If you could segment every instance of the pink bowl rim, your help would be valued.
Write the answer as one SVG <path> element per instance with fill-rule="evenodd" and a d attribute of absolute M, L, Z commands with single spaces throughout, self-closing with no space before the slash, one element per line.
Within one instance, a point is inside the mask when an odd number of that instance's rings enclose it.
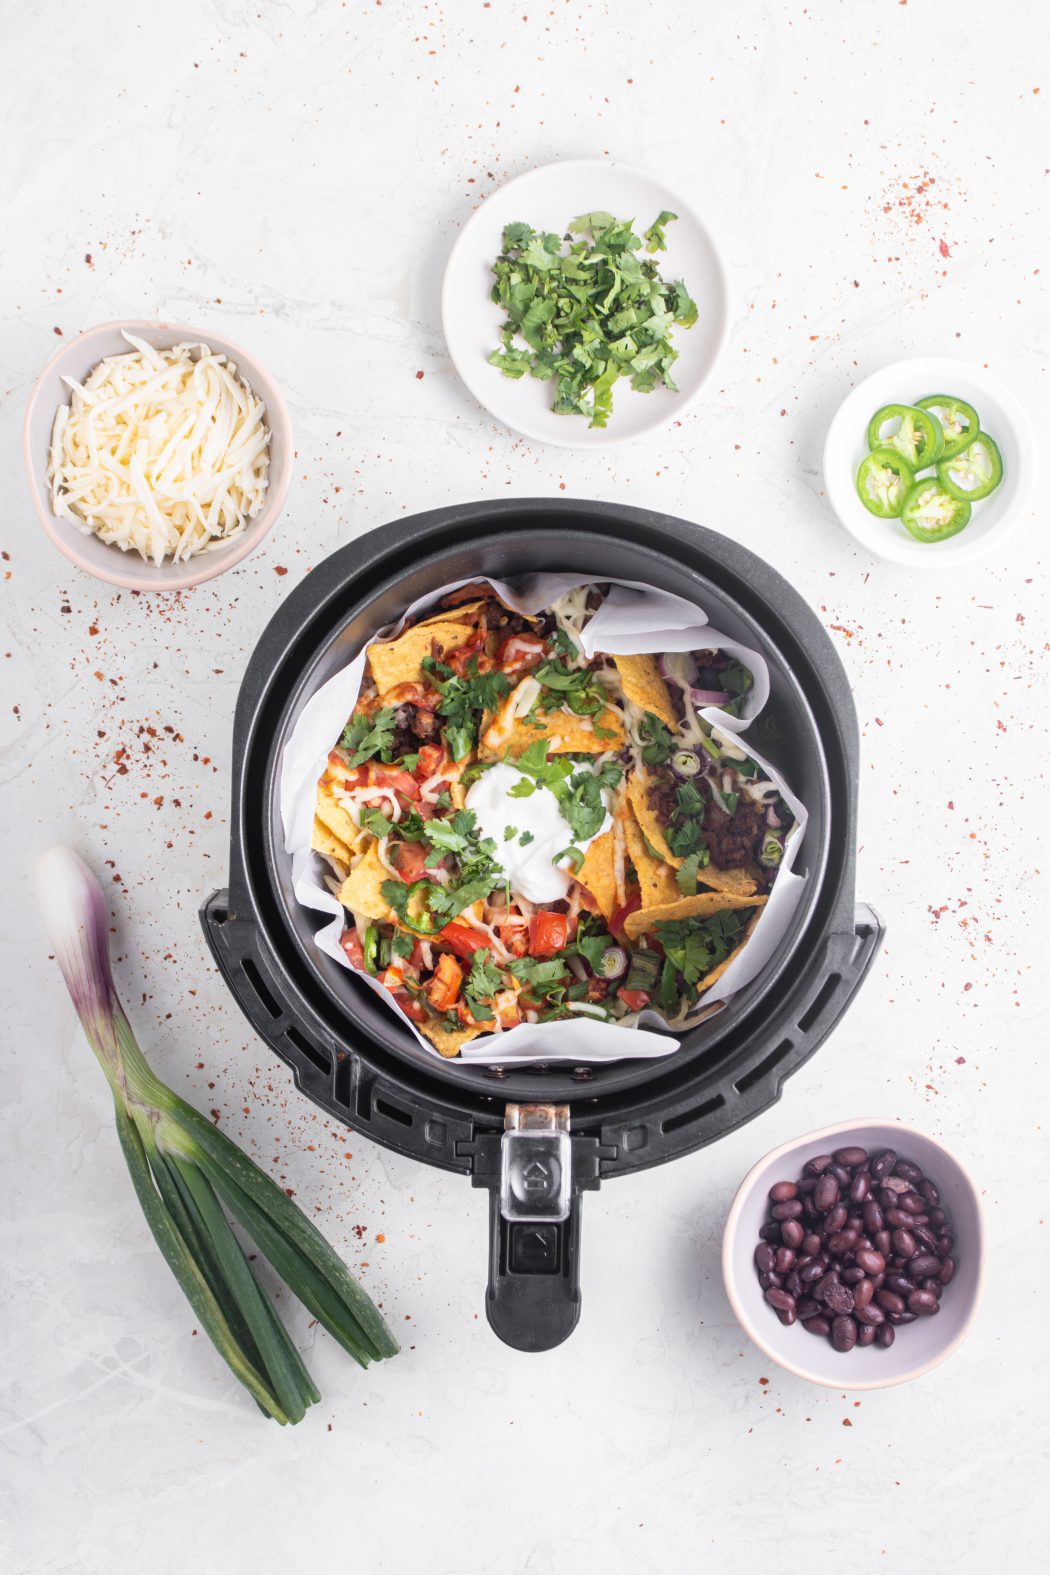
<path fill-rule="evenodd" d="M 759 1158 L 742 1180 L 729 1207 L 723 1231 L 721 1266 L 724 1287 L 733 1312 L 744 1333 L 774 1364 L 804 1380 L 826 1388 L 844 1391 L 867 1391 L 894 1387 L 929 1373 L 953 1355 L 970 1333 L 980 1302 L 984 1282 L 986 1251 L 984 1212 L 978 1189 L 967 1167 L 944 1144 L 920 1128 L 883 1117 L 859 1117 L 846 1120 L 794 1137 Z M 737 1294 L 735 1271 L 731 1262 L 742 1212 L 763 1170 L 778 1159 L 812 1143 L 825 1146 L 825 1140 L 836 1138 L 845 1139 L 857 1128 L 883 1128 L 888 1132 L 914 1136 L 936 1148 L 954 1166 L 973 1196 L 978 1226 L 978 1251 L 969 1312 L 957 1335 L 938 1353 L 908 1369 L 882 1379 L 851 1381 L 845 1373 L 841 1379 L 830 1380 L 809 1370 L 804 1364 L 791 1361 L 764 1339 Z"/>
<path fill-rule="evenodd" d="M 23 456 L 31 497 L 39 520 L 51 541 L 70 562 L 92 577 L 126 590 L 161 594 L 193 588 L 219 576 L 249 555 L 270 532 L 281 514 L 290 483 L 293 457 L 291 421 L 284 398 L 270 373 L 254 354 L 218 330 L 154 319 L 119 319 L 91 326 L 59 346 L 43 367 L 32 388 L 23 417 Z M 40 484 L 30 444 L 30 424 L 46 378 L 77 344 L 108 332 L 145 330 L 182 334 L 195 342 L 217 343 L 221 351 L 241 363 L 245 360 L 263 373 L 273 393 L 266 400 L 268 421 L 272 433 L 275 424 L 280 424 L 286 436 L 284 462 L 276 477 L 271 476 L 263 509 L 238 540 L 225 549 L 203 555 L 184 567 L 161 568 L 165 576 L 163 585 L 120 567 L 119 560 L 131 556 L 112 549 L 119 563 L 112 570 L 91 564 L 59 530 Z"/>

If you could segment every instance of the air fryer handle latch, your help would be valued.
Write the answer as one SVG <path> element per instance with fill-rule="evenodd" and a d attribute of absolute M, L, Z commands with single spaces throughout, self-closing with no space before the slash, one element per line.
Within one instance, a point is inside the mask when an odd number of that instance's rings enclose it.
<path fill-rule="evenodd" d="M 569 1218 L 572 1188 L 572 1146 L 569 1134 L 569 1107 L 565 1105 L 511 1105 L 506 1106 L 504 1131 L 501 1142 L 499 1203 L 502 1219 L 514 1223 L 556 1223 Z"/>

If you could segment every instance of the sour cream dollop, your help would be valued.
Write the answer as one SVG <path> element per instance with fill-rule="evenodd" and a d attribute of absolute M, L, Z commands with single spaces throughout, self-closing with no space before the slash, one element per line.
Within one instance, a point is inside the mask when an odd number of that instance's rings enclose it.
<path fill-rule="evenodd" d="M 475 814 L 480 835 L 496 843 L 495 857 L 504 869 L 512 888 L 531 902 L 546 903 L 565 899 L 569 889 L 572 860 L 556 858 L 572 845 L 585 854 L 590 844 L 611 824 L 608 808 L 602 825 L 591 839 L 575 839 L 552 790 L 537 784 L 533 793 L 524 797 L 510 797 L 510 790 L 526 779 L 512 764 L 504 762 L 490 767 L 469 787 L 465 806 Z M 532 839 L 522 845 L 521 833 L 531 833 Z M 506 835 L 508 828 L 516 828 L 513 838 Z"/>

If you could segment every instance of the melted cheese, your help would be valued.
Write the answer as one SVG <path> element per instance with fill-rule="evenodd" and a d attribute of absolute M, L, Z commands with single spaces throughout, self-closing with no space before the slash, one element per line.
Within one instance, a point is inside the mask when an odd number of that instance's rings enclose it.
<path fill-rule="evenodd" d="M 166 560 L 183 561 L 218 546 L 239 534 L 264 503 L 268 475 L 270 435 L 264 421 L 264 407 L 224 355 L 213 354 L 207 345 L 180 344 L 160 351 L 124 332 L 132 352 L 102 359 L 82 385 L 66 376 L 72 401 L 56 411 L 48 467 L 53 512 L 82 530 L 158 565 Z"/>

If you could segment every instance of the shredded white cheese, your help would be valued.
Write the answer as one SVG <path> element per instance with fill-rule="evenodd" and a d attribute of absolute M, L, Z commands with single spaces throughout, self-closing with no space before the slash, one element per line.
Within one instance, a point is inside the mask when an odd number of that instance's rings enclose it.
<path fill-rule="evenodd" d="M 265 407 L 223 354 L 213 354 L 208 345 L 183 343 L 161 351 L 125 332 L 132 352 L 102 359 L 83 384 L 65 376 L 73 397 L 55 413 L 48 469 L 53 512 L 84 531 L 158 565 L 167 560 L 180 562 L 230 541 L 263 506 L 268 478 L 270 433 L 264 422 Z"/>

